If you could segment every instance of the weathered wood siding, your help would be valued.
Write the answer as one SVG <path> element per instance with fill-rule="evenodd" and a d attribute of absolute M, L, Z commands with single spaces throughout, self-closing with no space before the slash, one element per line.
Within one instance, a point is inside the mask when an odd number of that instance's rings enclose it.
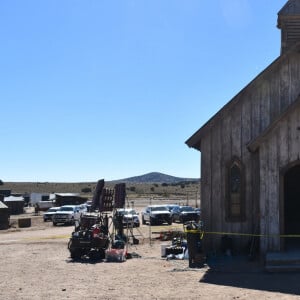
<path fill-rule="evenodd" d="M 256 224 L 261 223 L 260 229 L 262 233 L 278 234 L 279 230 L 279 167 L 290 161 L 297 151 L 297 145 L 290 145 L 288 149 L 294 153 L 287 153 L 287 145 L 294 135 L 283 137 L 287 129 L 282 129 L 272 138 L 276 139 L 269 145 L 266 145 L 256 153 L 250 153 L 247 148 L 247 143 L 256 138 L 296 99 L 300 92 L 300 53 L 294 53 L 274 63 L 261 74 L 240 93 L 214 118 L 213 125 L 206 131 L 201 140 L 201 184 L 202 207 L 206 231 L 251 233 L 256 231 Z M 225 203 L 226 165 L 234 156 L 238 157 L 243 163 L 245 167 L 246 189 L 246 222 L 225 222 Z M 219 248 L 221 235 L 211 235 L 207 237 L 206 246 L 214 251 Z M 261 241 L 264 249 L 279 249 L 279 239 L 273 238 Z M 237 247 L 241 248 L 249 242 L 249 237 L 234 237 Z"/>
<path fill-rule="evenodd" d="M 213 227 L 212 210 L 213 212 L 212 193 L 212 175 L 211 160 L 212 162 L 211 148 L 212 148 L 210 135 L 208 135 L 202 147 L 201 162 L 201 199 L 202 219 L 204 223 L 205 230 L 211 230 Z M 204 248 L 205 252 L 211 251 L 209 250 L 213 248 L 212 240 L 210 235 L 205 235 L 204 244 Z"/>
<path fill-rule="evenodd" d="M 260 171 L 261 185 L 260 201 L 261 219 L 261 231 L 267 238 L 262 239 L 261 246 L 262 253 L 270 250 L 275 251 L 273 250 L 279 251 L 281 245 L 279 235 L 281 233 L 280 218 L 280 211 L 281 207 L 280 195 L 282 195 L 280 188 L 283 188 L 280 183 L 281 170 L 294 162 L 299 161 L 300 153 L 300 141 L 299 137 L 300 133 L 299 129 L 300 115 L 300 106 L 292 112 L 273 129 L 261 145 L 259 150 L 262 167 Z"/>

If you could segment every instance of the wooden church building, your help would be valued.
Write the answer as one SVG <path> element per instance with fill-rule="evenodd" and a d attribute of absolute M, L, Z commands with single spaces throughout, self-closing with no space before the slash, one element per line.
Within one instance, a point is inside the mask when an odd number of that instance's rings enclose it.
<path fill-rule="evenodd" d="M 289 0 L 278 13 L 278 27 L 281 31 L 281 55 L 243 89 L 205 124 L 186 141 L 186 145 L 201 151 L 201 207 L 205 230 L 204 245 L 206 252 L 220 250 L 222 236 L 226 233 L 231 237 L 235 251 L 241 251 L 248 248 L 252 238 L 251 234 L 258 235 L 260 253 L 264 254 L 270 251 L 286 251 L 295 247 L 300 249 L 300 0 Z M 299 237 L 290 237 L 298 233 Z"/>

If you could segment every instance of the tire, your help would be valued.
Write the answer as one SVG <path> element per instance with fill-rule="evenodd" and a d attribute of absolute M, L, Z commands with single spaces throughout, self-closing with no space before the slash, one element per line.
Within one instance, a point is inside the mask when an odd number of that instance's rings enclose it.
<path fill-rule="evenodd" d="M 99 249 L 100 260 L 101 259 L 105 259 L 106 256 L 105 249 Z"/>
<path fill-rule="evenodd" d="M 146 224 L 146 220 L 145 222 L 144 217 L 142 217 L 142 224 L 145 225 Z"/>
<path fill-rule="evenodd" d="M 55 222 L 53 222 L 53 226 L 57 226 L 57 223 Z"/>
<path fill-rule="evenodd" d="M 89 258 L 92 260 L 98 260 L 103 259 L 103 256 L 101 252 L 97 250 L 91 250 L 88 254 Z"/>
<path fill-rule="evenodd" d="M 68 248 L 70 252 L 70 257 L 74 260 L 76 260 L 81 259 L 81 258 L 85 253 L 86 252 L 85 249 L 77 248 L 72 247 L 73 242 L 71 238 L 68 243 Z"/>
<path fill-rule="evenodd" d="M 168 225 L 172 225 L 172 219 L 171 219 L 169 220 L 168 221 Z"/>
<path fill-rule="evenodd" d="M 156 225 L 156 220 L 150 217 L 150 224 L 151 226 Z"/>
<path fill-rule="evenodd" d="M 70 255 L 72 259 L 77 260 L 82 258 L 80 257 L 84 254 L 83 253 L 82 249 L 78 248 L 72 248 L 74 249 L 70 249 Z"/>

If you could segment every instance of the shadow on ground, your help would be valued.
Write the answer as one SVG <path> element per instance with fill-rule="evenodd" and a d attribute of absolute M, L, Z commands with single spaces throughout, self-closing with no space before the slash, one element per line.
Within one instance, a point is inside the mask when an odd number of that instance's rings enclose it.
<path fill-rule="evenodd" d="M 300 272 L 270 273 L 264 271 L 263 263 L 257 260 L 255 261 L 250 261 L 247 256 L 221 256 L 219 257 L 212 257 L 207 260 L 208 269 L 200 281 L 204 283 L 234 287 L 273 292 L 295 295 L 300 295 L 300 287 L 299 283 L 300 279 Z"/>

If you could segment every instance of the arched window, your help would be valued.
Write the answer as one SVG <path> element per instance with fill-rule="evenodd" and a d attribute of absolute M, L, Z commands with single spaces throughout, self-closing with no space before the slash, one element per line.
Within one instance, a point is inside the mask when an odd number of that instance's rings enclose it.
<path fill-rule="evenodd" d="M 245 221 L 245 197 L 244 193 L 245 189 L 244 176 L 244 168 L 242 164 L 238 158 L 234 158 L 228 166 L 227 179 L 227 194 L 226 192 L 227 208 L 226 217 L 227 221 L 235 222 L 240 221 Z"/>

